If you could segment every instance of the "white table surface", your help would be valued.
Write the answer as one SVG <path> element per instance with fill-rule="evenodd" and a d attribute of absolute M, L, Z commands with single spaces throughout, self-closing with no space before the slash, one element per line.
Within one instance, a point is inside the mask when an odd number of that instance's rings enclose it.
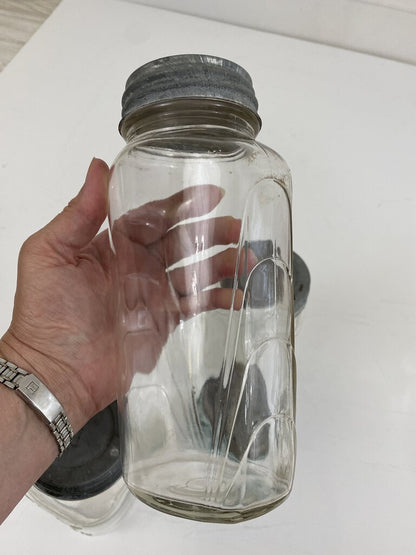
<path fill-rule="evenodd" d="M 298 457 L 294 489 L 288 501 L 267 515 L 237 526 L 196 523 L 164 515 L 137 503 L 115 533 L 95 538 L 80 536 L 24 498 L 0 529 L 1 555 L 87 554 L 96 553 L 205 555 L 266 553 L 303 554 L 414 554 L 416 550 L 416 162 L 416 67 L 342 50 L 158 10 L 118 0 L 65 0 L 0 76 L 0 331 L 7 329 L 12 308 L 17 256 L 22 241 L 56 214 L 79 189 L 91 156 L 100 156 L 111 162 L 123 144 L 117 133 L 121 94 L 128 74 L 143 63 L 160 56 L 186 52 L 210 53 L 233 59 L 248 69 L 254 80 L 264 124 L 260 139 L 280 152 L 292 167 L 294 183 L 294 247 L 306 260 L 312 273 L 312 290 L 297 344 L 298 376 Z"/>

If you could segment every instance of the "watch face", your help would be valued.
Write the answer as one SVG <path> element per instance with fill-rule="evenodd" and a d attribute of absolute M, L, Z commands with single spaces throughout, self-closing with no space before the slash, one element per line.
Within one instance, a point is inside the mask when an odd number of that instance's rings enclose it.
<path fill-rule="evenodd" d="M 102 492 L 115 483 L 121 477 L 121 463 L 117 411 L 117 406 L 115 402 L 90 420 L 74 437 L 70 445 L 59 459 L 58 457 L 36 483 L 37 488 L 51 496 L 64 500 L 77 500 L 89 498 Z"/>

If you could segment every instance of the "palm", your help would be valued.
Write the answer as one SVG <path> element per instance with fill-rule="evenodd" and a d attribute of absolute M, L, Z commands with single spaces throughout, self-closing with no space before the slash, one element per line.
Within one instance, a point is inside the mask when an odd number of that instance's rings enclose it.
<path fill-rule="evenodd" d="M 125 368 L 124 381 L 121 387 L 122 392 L 127 390 L 134 372 L 147 373 L 153 369 L 170 334 L 180 322 L 201 312 L 215 308 L 230 308 L 233 292 L 229 289 L 208 287 L 224 278 L 234 275 L 237 252 L 236 248 L 228 248 L 202 261 L 195 259 L 193 263 L 188 259 L 200 249 L 198 237 L 203 241 L 203 250 L 215 245 L 226 245 L 239 241 L 240 222 L 230 217 L 194 219 L 210 212 L 222 198 L 222 191 L 217 187 L 208 185 L 188 188 L 168 198 L 148 203 L 127 213 L 112 224 L 112 239 L 116 253 L 114 261 L 118 274 L 120 324 L 119 337 L 123 342 L 122 349 L 127 358 L 137 361 L 134 368 Z"/>
<path fill-rule="evenodd" d="M 73 259 L 66 259 L 57 252 L 52 257 L 49 246 L 39 247 L 36 243 L 36 235 L 27 242 L 22 250 L 16 301 L 19 311 L 15 310 L 11 331 L 22 342 L 29 345 L 44 357 L 55 364 L 55 368 L 73 374 L 74 384 L 79 380 L 91 395 L 96 405 L 96 410 L 103 408 L 115 397 L 117 360 L 114 339 L 114 303 L 109 260 L 110 253 L 107 232 L 99 235 Z"/>
<path fill-rule="evenodd" d="M 67 208 L 49 224 L 26 241 L 21 251 L 13 321 L 3 340 L 57 395 L 66 407 L 72 406 L 73 427 L 80 427 L 97 412 L 113 401 L 120 386 L 121 365 L 116 344 L 122 332 L 123 349 L 130 348 L 137 352 L 141 367 L 134 371 L 147 372 L 152 370 L 169 335 L 180 321 L 205 310 L 230 307 L 232 301 L 237 309 L 240 296 L 233 297 L 231 289 L 209 287 L 234 274 L 238 250 L 230 247 L 207 259 L 172 269 L 174 265 L 200 250 L 215 245 L 227 245 L 238 242 L 240 222 L 229 217 L 203 218 L 221 201 L 222 193 L 217 187 L 209 186 L 190 188 L 169 198 L 149 203 L 127 214 L 112 224 L 112 238 L 117 254 L 115 259 L 111 250 L 107 231 L 96 235 L 106 215 L 106 194 L 108 168 L 102 161 L 95 161 L 90 167 L 85 186 Z M 122 330 L 116 330 L 116 313 L 121 316 Z M 118 278 L 115 284 L 112 269 L 117 264 Z M 203 246 L 198 244 L 197 237 L 203 237 Z M 132 337 L 135 344 L 125 345 Z M 122 390 L 129 384 L 121 383 Z M 126 373 L 124 379 L 132 378 Z"/>

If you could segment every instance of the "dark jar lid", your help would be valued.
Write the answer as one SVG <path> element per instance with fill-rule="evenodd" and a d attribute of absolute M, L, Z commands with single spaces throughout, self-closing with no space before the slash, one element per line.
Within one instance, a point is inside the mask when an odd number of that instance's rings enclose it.
<path fill-rule="evenodd" d="M 89 498 L 103 492 L 115 483 L 121 475 L 120 443 L 118 425 L 117 404 L 115 402 L 91 419 L 74 437 L 71 444 L 61 457 L 56 459 L 36 483 L 37 488 L 48 495 L 63 500 L 80 500 Z"/>
<path fill-rule="evenodd" d="M 293 288 L 294 314 L 296 318 L 305 308 L 308 299 L 311 283 L 311 277 L 308 267 L 303 259 L 295 252 L 293 252 Z M 251 297 L 250 301 L 252 308 L 261 308 L 269 304 L 267 293 L 270 292 L 274 296 L 274 285 L 269 281 L 274 278 L 267 267 L 264 270 L 257 273 L 252 281 L 250 293 Z M 259 261 L 274 257 L 274 246 L 271 240 L 260 240 L 250 242 L 249 246 L 256 256 Z M 243 273 L 239 279 L 238 285 L 239 289 L 244 290 L 247 279 L 247 275 Z M 233 278 L 227 278 L 221 281 L 222 287 L 233 287 Z"/>
<path fill-rule="evenodd" d="M 294 296 L 294 312 L 296 317 L 302 312 L 306 305 L 310 291 L 311 281 L 310 273 L 308 267 L 303 259 L 295 252 L 293 254 L 293 274 Z"/>

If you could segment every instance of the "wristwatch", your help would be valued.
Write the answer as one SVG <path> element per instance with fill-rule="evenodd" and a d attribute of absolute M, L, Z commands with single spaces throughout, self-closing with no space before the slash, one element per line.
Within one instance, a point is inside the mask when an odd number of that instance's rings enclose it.
<path fill-rule="evenodd" d="M 60 456 L 69 445 L 74 434 L 72 427 L 59 401 L 37 377 L 14 364 L 0 357 L 0 382 L 16 392 L 41 418 L 49 427 L 57 442 Z"/>

